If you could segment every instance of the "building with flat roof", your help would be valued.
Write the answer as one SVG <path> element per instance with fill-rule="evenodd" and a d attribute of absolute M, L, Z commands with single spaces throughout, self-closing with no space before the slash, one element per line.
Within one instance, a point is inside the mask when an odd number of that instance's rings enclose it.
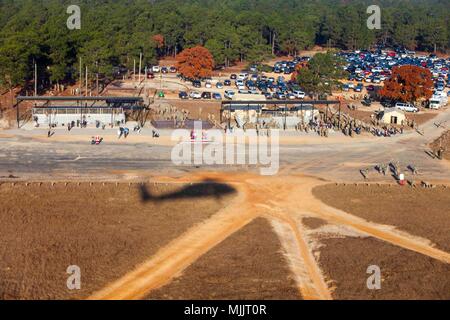
<path fill-rule="evenodd" d="M 406 124 L 406 116 L 404 112 L 395 108 L 388 108 L 390 109 L 385 109 L 380 115 L 379 119 L 385 124 L 390 124 L 399 125 Z"/>

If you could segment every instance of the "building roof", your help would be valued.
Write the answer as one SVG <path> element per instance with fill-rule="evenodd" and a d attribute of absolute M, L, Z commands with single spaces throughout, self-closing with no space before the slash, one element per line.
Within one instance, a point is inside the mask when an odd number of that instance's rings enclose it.
<path fill-rule="evenodd" d="M 108 103 L 132 103 L 143 102 L 143 97 L 136 97 L 130 96 L 126 97 L 104 96 L 46 96 L 17 96 L 17 101 L 105 101 Z"/>

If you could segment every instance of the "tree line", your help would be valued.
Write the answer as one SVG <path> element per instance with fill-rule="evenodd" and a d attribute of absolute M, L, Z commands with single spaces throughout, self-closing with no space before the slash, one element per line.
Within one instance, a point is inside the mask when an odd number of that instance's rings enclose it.
<path fill-rule="evenodd" d="M 78 79 L 80 57 L 83 65 L 88 66 L 91 74 L 99 73 L 111 78 L 115 66 L 124 66 L 133 70 L 134 61 L 143 53 L 143 65 L 154 64 L 161 57 L 169 55 L 176 57 L 183 49 L 204 45 L 211 53 L 217 67 L 228 66 L 237 61 L 259 62 L 268 57 L 279 54 L 295 55 L 316 45 L 346 49 L 366 49 L 378 44 L 430 51 L 446 51 L 450 49 L 449 0 L 380 0 L 376 1 L 360 0 L 192 0 L 78 0 L 0 0 L 0 85 L 3 89 L 25 84 L 33 78 L 35 61 L 39 67 L 38 71 L 40 82 L 50 84 L 72 82 Z M 370 30 L 366 27 L 367 5 L 378 4 L 382 8 L 381 30 Z M 69 30 L 65 24 L 69 16 L 66 11 L 68 6 L 74 4 L 81 7 L 81 30 Z"/>

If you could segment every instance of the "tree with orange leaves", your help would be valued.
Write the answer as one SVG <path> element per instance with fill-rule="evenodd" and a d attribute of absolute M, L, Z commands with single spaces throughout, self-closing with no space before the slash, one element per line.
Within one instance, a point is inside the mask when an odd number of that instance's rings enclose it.
<path fill-rule="evenodd" d="M 385 82 L 384 86 L 379 92 L 382 97 L 396 101 L 409 102 L 415 102 L 420 99 L 428 99 L 432 96 L 433 90 L 432 74 L 428 69 L 411 65 L 407 65 L 403 66 L 395 67 L 392 70 L 392 76 Z"/>
<path fill-rule="evenodd" d="M 179 54 L 177 58 L 177 67 L 180 73 L 185 77 L 189 78 L 198 79 L 207 77 L 211 76 L 214 64 L 213 57 L 209 50 L 201 46 L 197 46 L 195 47 L 186 49 Z"/>
<path fill-rule="evenodd" d="M 306 61 L 302 61 L 297 64 L 293 73 L 291 77 L 291 80 L 295 82 L 297 81 L 297 78 L 299 74 L 300 70 L 308 66 L 308 62 Z"/>

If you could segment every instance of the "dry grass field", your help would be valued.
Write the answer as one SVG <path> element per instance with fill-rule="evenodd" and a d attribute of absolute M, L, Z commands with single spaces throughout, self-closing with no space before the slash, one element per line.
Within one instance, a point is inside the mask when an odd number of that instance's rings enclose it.
<path fill-rule="evenodd" d="M 52 185 L 46 182 L 40 186 L 36 183 L 30 185 L 3 183 L 0 188 L 0 299 L 57 299 L 84 298 L 132 269 L 189 228 L 211 216 L 227 203 L 232 194 L 223 198 L 217 198 L 205 187 L 200 186 L 191 190 L 181 186 L 156 185 L 142 190 L 139 184 L 105 184 L 107 185 L 83 183 L 79 186 L 75 183 Z M 66 286 L 68 275 L 65 271 L 69 265 L 78 265 L 81 269 L 81 291 L 69 291 Z M 148 198 L 149 192 L 156 194 L 172 194 L 172 199 L 153 201 Z"/>

